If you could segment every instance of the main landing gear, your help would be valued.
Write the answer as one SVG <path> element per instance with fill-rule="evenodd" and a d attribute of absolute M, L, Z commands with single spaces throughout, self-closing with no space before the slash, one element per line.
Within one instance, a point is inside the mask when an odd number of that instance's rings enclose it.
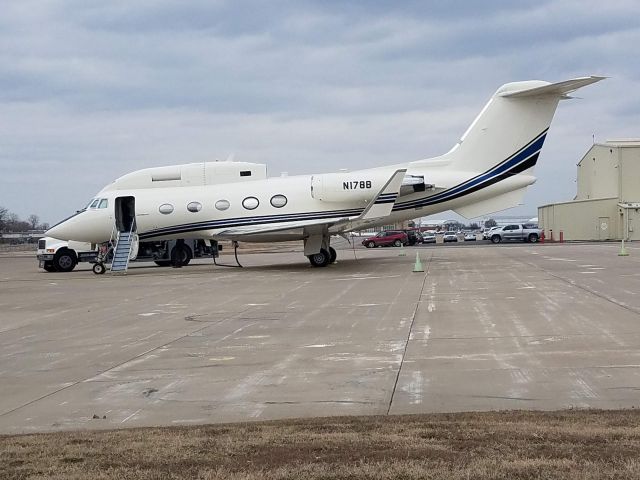
<path fill-rule="evenodd" d="M 304 239 L 304 252 L 313 267 L 325 267 L 331 263 L 335 263 L 337 256 L 335 249 L 330 246 L 330 235 L 326 227 L 324 228 L 315 228 L 304 229 L 306 236 Z"/>
<path fill-rule="evenodd" d="M 325 267 L 330 264 L 336 262 L 337 257 L 337 253 L 334 248 L 329 246 L 328 251 L 323 248 L 317 254 L 308 255 L 308 259 L 313 267 Z"/>

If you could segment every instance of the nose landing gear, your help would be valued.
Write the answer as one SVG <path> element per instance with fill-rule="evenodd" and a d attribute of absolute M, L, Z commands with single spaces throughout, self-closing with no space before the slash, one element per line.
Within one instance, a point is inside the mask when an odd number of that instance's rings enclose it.
<path fill-rule="evenodd" d="M 104 274 L 106 270 L 106 268 L 104 264 L 100 262 L 101 263 L 94 263 L 93 267 L 92 268 L 93 273 L 99 275 Z"/>

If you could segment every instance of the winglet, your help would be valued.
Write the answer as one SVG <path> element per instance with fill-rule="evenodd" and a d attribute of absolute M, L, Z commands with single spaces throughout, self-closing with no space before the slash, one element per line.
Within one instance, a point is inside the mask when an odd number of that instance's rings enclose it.
<path fill-rule="evenodd" d="M 365 209 L 357 219 L 360 220 L 370 219 L 388 216 L 391 212 L 399 193 L 400 188 L 407 169 L 397 169 L 377 195 Z"/>

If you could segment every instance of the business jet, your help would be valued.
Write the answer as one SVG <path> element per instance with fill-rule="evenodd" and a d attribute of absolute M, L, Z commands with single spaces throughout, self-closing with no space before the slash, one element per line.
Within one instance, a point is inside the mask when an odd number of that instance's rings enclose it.
<path fill-rule="evenodd" d="M 129 232 L 140 240 L 192 238 L 252 242 L 303 241 L 305 254 L 313 267 L 323 267 L 336 261 L 336 253 L 330 244 L 331 236 L 451 210 L 469 219 L 503 210 L 520 204 L 528 186 L 536 182 L 533 173 L 559 101 L 579 88 L 600 81 L 605 77 L 589 76 L 555 83 L 532 81 L 508 83 L 498 89 L 454 147 L 447 153 L 438 157 L 382 167 L 354 171 L 268 178 L 265 165 L 243 162 L 217 162 L 185 164 L 144 169 L 122 176 L 101 190 L 85 209 L 52 227 L 46 234 L 59 239 L 89 242 L 97 244 L 108 242 L 120 233 Z"/>

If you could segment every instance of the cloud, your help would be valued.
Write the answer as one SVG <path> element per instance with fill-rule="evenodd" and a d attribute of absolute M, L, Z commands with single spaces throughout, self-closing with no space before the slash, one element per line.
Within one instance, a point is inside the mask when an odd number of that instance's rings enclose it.
<path fill-rule="evenodd" d="M 147 166 L 222 158 L 234 152 L 237 159 L 268 163 L 270 172 L 298 173 L 380 165 L 442 154 L 455 142 L 500 83 L 524 79 L 558 80 L 588 74 L 611 75 L 607 82 L 584 90 L 585 101 L 564 102 L 559 110 L 537 169 L 539 180 L 529 191 L 522 211 L 535 213 L 536 205 L 571 198 L 575 191 L 575 165 L 596 133 L 597 138 L 635 136 L 640 108 L 639 70 L 633 48 L 640 43 L 639 8 L 633 1 L 618 1 L 605 8 L 594 0 L 530 2 L 518 1 L 462 2 L 312 2 L 140 1 L 40 1 L 9 2 L 0 18 L 0 107 L 4 121 L 0 123 L 0 203 L 23 216 L 36 212 L 49 223 L 63 217 L 119 174 Z"/>

